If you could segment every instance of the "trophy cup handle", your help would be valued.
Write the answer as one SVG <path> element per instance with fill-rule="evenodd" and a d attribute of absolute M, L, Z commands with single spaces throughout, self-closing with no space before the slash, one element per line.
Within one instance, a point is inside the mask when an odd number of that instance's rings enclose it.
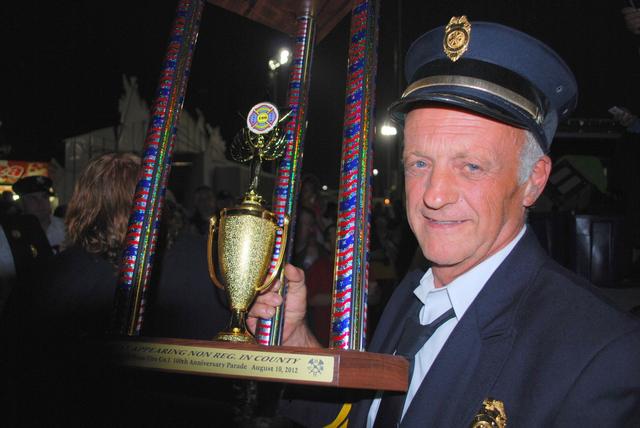
<path fill-rule="evenodd" d="M 224 289 L 223 285 L 218 279 L 215 271 L 215 267 L 213 261 L 213 250 L 214 236 L 216 229 L 217 222 L 217 218 L 215 215 L 209 218 L 209 230 L 207 244 L 207 258 L 209 275 L 212 282 L 220 289 Z"/>
<path fill-rule="evenodd" d="M 282 235 L 280 252 L 275 267 L 269 276 L 268 276 L 263 285 L 257 288 L 256 291 L 260 292 L 270 287 L 277 276 L 280 270 L 284 257 L 287 241 L 287 234 L 289 221 L 289 217 L 285 215 L 284 218 L 284 223 L 282 227 L 278 226 L 276 227 L 282 230 Z"/>

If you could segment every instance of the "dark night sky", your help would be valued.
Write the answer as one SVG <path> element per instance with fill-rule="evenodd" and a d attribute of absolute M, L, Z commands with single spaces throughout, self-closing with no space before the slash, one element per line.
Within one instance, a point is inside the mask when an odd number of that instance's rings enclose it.
<path fill-rule="evenodd" d="M 95 1 L 66 0 L 55 2 L 4 2 L 0 9 L 0 31 L 5 42 L 0 84 L 0 114 L 2 139 L 13 146 L 12 159 L 63 159 L 62 139 L 98 128 L 114 125 L 118 119 L 117 103 L 122 90 L 121 73 L 137 76 L 143 97 L 152 101 L 175 7 L 176 1 L 139 0 Z M 394 73 L 393 61 L 398 32 L 398 3 L 402 3 L 401 38 L 402 51 L 424 31 L 447 22 L 450 16 L 465 13 L 472 20 L 489 20 L 507 24 L 536 36 L 550 45 L 564 58 L 576 74 L 581 92 L 576 117 L 608 117 L 607 108 L 614 104 L 640 111 L 637 84 L 640 80 L 640 64 L 634 40 L 624 27 L 619 9 L 625 4 L 622 0 L 604 2 L 523 0 L 516 2 L 505 0 L 432 1 L 416 0 L 393 1 L 382 0 L 378 89 L 378 117 L 383 118 L 386 107 L 397 95 L 401 85 Z M 281 45 L 291 43 L 287 36 L 212 5 L 206 4 L 185 105 L 188 110 L 201 109 L 211 125 L 221 125 L 223 135 L 228 141 L 243 124 L 237 113 L 245 114 L 250 106 L 265 98 L 267 85 L 267 60 L 276 54 Z M 331 185 L 337 185 L 345 82 L 349 20 L 348 16 L 317 46 L 312 78 L 308 136 L 305 145 L 305 168 Z M 385 156 L 388 148 L 381 143 L 377 148 L 378 158 Z M 279 89 L 284 91 L 287 76 L 284 71 Z"/>

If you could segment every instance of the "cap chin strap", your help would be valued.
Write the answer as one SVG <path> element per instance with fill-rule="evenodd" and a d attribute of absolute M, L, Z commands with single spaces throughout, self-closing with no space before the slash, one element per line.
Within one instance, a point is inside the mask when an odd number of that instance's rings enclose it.
<path fill-rule="evenodd" d="M 403 93 L 402 98 L 408 97 L 414 92 L 418 90 L 431 87 L 446 86 L 456 86 L 475 90 L 487 93 L 503 99 L 519 108 L 528 114 L 536 123 L 541 124 L 544 119 L 542 112 L 538 106 L 526 98 L 509 89 L 483 79 L 473 77 L 457 75 L 436 75 L 422 78 L 412 83 Z"/>

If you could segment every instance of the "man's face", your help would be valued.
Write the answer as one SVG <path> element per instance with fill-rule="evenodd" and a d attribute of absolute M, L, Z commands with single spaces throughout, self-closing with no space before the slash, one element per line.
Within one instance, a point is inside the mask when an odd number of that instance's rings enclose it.
<path fill-rule="evenodd" d="M 33 215 L 43 222 L 47 220 L 51 214 L 51 206 L 49 196 L 46 192 L 33 192 L 21 196 L 21 199 L 24 212 L 27 214 Z"/>
<path fill-rule="evenodd" d="M 520 230 L 524 222 L 525 205 L 533 203 L 527 199 L 527 183 L 518 186 L 519 155 L 524 139 L 524 131 L 477 115 L 450 109 L 429 107 L 413 110 L 407 116 L 404 130 L 405 142 L 403 157 L 406 184 L 407 212 L 410 225 L 426 258 L 434 263 L 434 269 L 446 273 L 438 285 L 444 285 L 470 269 L 506 245 Z"/>

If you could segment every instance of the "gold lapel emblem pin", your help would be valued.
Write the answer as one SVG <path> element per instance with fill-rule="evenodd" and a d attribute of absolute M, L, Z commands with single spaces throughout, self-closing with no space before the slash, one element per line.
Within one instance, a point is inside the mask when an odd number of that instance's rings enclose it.
<path fill-rule="evenodd" d="M 507 425 L 507 418 L 504 403 L 501 401 L 490 398 L 486 398 L 482 404 L 482 408 L 474 418 L 470 428 L 505 428 Z"/>
<path fill-rule="evenodd" d="M 471 25 L 464 14 L 462 17 L 452 17 L 446 27 L 443 42 L 444 53 L 448 56 L 451 61 L 455 62 L 467 51 L 470 39 Z"/>

